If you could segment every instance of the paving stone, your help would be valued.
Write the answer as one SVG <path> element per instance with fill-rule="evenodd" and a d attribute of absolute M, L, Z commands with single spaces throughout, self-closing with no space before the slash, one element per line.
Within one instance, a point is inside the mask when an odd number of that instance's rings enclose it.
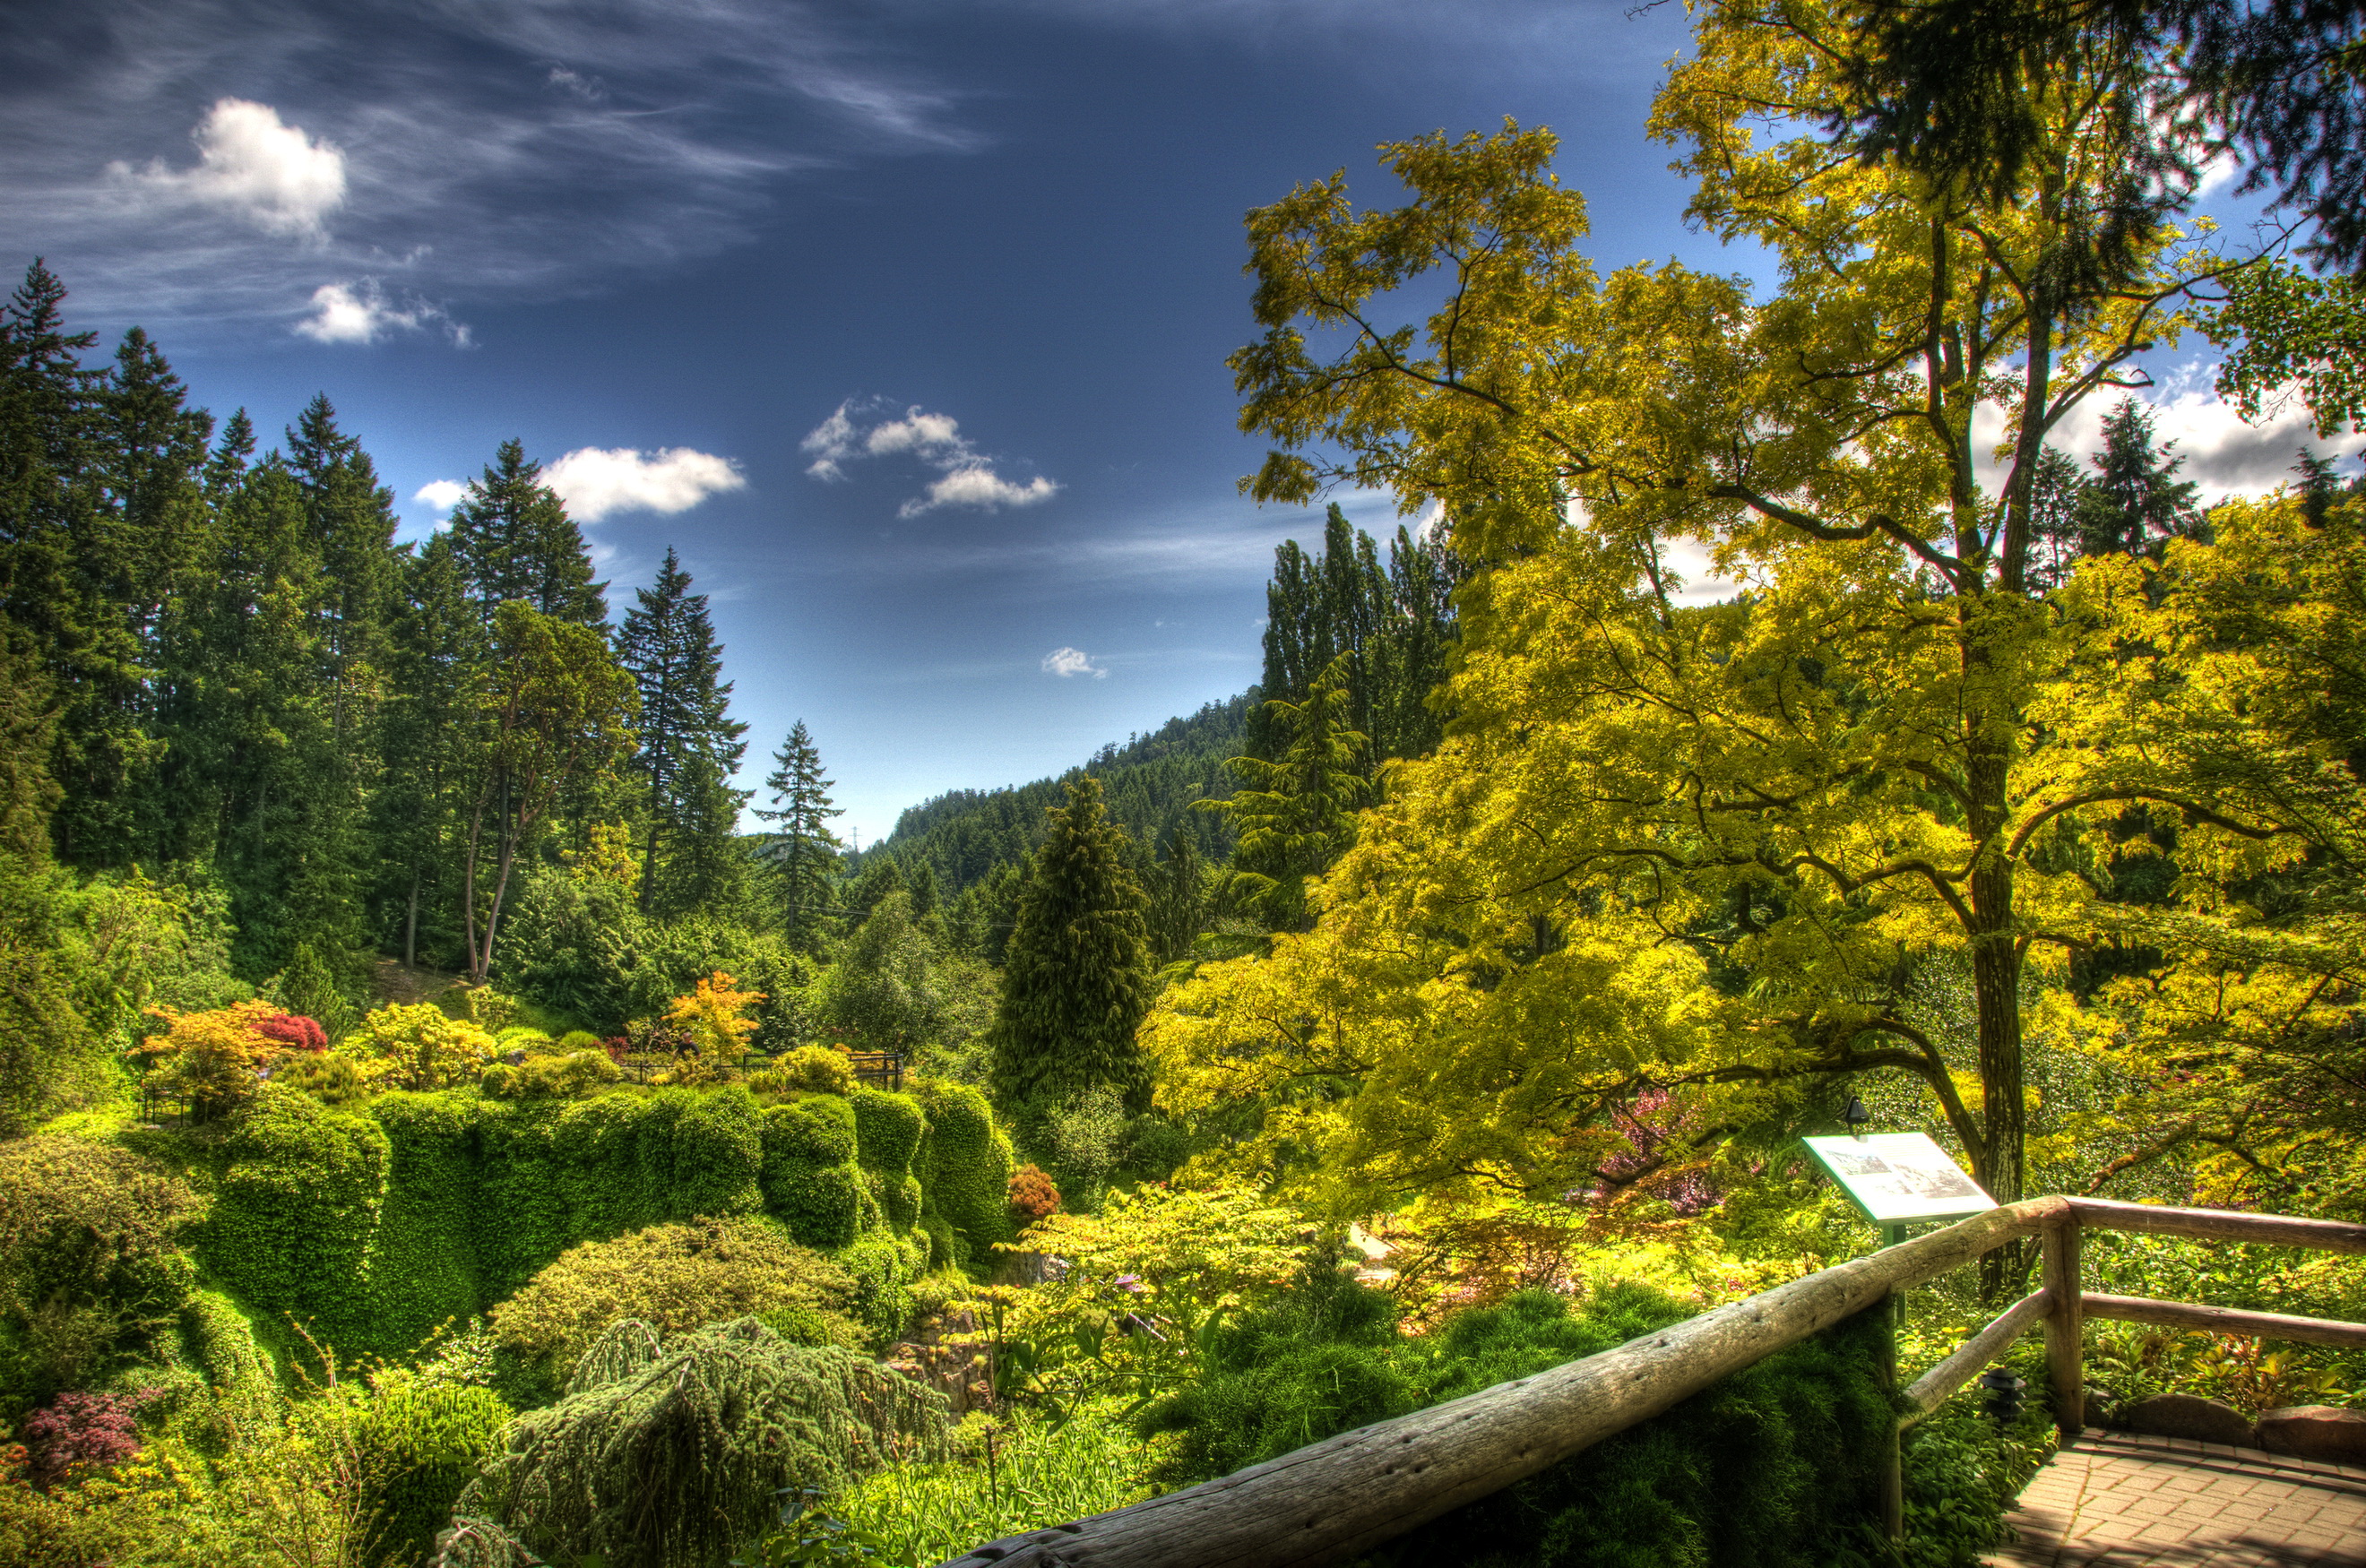
<path fill-rule="evenodd" d="M 2020 1510 L 2010 1518 L 2022 1540 L 1987 1560 L 2003 1568 L 2366 1568 L 2366 1474 L 2359 1468 L 2281 1457 L 2257 1450 L 2154 1435 L 2090 1431 L 2079 1445 L 2055 1457 L 2024 1491 Z"/>

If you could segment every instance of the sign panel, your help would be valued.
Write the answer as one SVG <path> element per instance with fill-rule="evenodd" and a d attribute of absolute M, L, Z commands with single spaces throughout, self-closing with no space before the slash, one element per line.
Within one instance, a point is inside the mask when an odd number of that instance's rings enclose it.
<path fill-rule="evenodd" d="M 1949 1155 L 1923 1133 L 1808 1137 L 1801 1140 L 1810 1153 L 1868 1217 L 1879 1224 L 1958 1219 L 1996 1207 L 1995 1202 L 1971 1180 Z"/>

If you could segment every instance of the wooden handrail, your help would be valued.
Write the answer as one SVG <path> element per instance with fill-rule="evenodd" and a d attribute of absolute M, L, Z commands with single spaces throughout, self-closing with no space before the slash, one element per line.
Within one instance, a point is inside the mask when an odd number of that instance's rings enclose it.
<path fill-rule="evenodd" d="M 2014 1304 L 1951 1355 L 1926 1372 L 1906 1390 L 1904 1396 L 1914 1407 L 1900 1418 L 1901 1428 L 1910 1426 L 1936 1410 L 1950 1395 L 1978 1374 L 2034 1323 L 2052 1313 L 2055 1302 L 2050 1290 L 2042 1289 Z"/>
<path fill-rule="evenodd" d="M 2186 1328 L 2213 1333 L 2259 1337 L 2348 1348 L 2366 1348 L 2366 1325 L 2310 1317 L 2093 1293 L 2084 1295 L 2085 1313 L 2093 1317 Z"/>
<path fill-rule="evenodd" d="M 1907 1390 L 1909 1426 L 1979 1372 L 2033 1324 L 2044 1321 L 2057 1422 L 2072 1436 L 2083 1426 L 2082 1318 L 2090 1316 L 2345 1345 L 2366 1345 L 2366 1326 L 2084 1293 L 2079 1287 L 2079 1236 L 2086 1226 L 2366 1254 L 2366 1226 L 2326 1221 L 2048 1196 L 2001 1206 L 1536 1375 L 1331 1438 L 1222 1478 L 1083 1520 L 993 1541 L 950 1561 L 941 1568 L 1307 1568 L 1351 1558 L 1434 1518 L 1507 1486 L 1660 1413 L 1769 1355 L 2014 1240 L 2044 1234 L 2045 1285 L 2007 1310 Z"/>
<path fill-rule="evenodd" d="M 2349 1254 L 2366 1254 L 2366 1226 L 2335 1221 L 2236 1212 L 2145 1204 L 2084 1197 L 2066 1199 L 2082 1226 L 2106 1230 L 2158 1234 L 2266 1245 L 2285 1246 Z"/>

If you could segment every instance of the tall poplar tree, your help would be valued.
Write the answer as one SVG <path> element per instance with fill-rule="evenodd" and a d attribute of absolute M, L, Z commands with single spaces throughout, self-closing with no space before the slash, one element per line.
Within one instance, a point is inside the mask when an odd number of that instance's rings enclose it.
<path fill-rule="evenodd" d="M 388 697 L 380 716 L 380 747 L 386 763 L 373 804 L 381 867 L 379 930 L 411 965 L 418 964 L 423 917 L 432 951 L 457 950 L 459 931 L 442 913 L 456 900 L 443 896 L 459 819 L 474 695 L 485 678 L 487 650 L 482 629 L 467 595 L 449 532 L 437 532 L 403 566 L 402 608 L 391 629 Z"/>
<path fill-rule="evenodd" d="M 756 816 L 776 823 L 775 837 L 764 853 L 778 872 L 784 938 L 798 950 L 817 954 L 825 930 L 842 847 L 828 822 L 843 812 L 831 803 L 828 779 L 805 722 L 799 719 L 772 756 L 776 767 L 764 784 L 773 806 L 756 810 Z"/>
<path fill-rule="evenodd" d="M 690 592 L 693 580 L 670 547 L 652 587 L 637 590 L 637 606 L 625 613 L 618 639 L 619 662 L 633 678 L 639 702 L 634 770 L 648 791 L 639 901 L 645 913 L 667 904 L 673 879 L 660 864 L 661 847 L 698 870 L 693 893 L 706 892 L 735 859 L 728 847 L 746 795 L 727 784 L 744 754 L 746 726 L 727 714 L 732 683 L 720 679 L 722 647 L 715 642 L 705 595 Z"/>
<path fill-rule="evenodd" d="M 1050 809 L 1047 835 L 1033 862 L 1005 955 L 1002 990 L 990 1036 L 992 1087 L 1000 1103 L 1020 1114 L 1045 1115 L 1090 1088 L 1114 1086 L 1133 1112 L 1146 1108 L 1151 1086 L 1148 1067 L 1134 1036 L 1154 993 L 1143 891 L 1126 867 L 1124 834 L 1107 819 L 1098 781 L 1087 775 L 1069 784 L 1065 806 Z"/>

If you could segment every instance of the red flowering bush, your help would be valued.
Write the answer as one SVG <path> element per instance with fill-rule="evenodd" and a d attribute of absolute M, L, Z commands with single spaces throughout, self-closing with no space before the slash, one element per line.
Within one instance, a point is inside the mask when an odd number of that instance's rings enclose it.
<path fill-rule="evenodd" d="M 257 1035 L 294 1048 L 318 1053 L 325 1052 L 328 1043 L 323 1026 L 315 1019 L 299 1014 L 275 1014 L 259 1020 L 252 1026 Z"/>
<path fill-rule="evenodd" d="M 33 1484 L 45 1490 L 75 1472 L 109 1467 L 136 1456 L 141 1445 L 135 1420 L 136 1413 L 159 1392 L 150 1388 L 131 1394 L 65 1393 L 28 1417 L 23 1431 Z"/>
<path fill-rule="evenodd" d="M 1021 1229 L 1057 1211 L 1063 1200 L 1051 1176 L 1035 1164 L 1020 1165 L 1012 1174 L 1008 1184 L 1008 1202 L 1013 1224 Z"/>

